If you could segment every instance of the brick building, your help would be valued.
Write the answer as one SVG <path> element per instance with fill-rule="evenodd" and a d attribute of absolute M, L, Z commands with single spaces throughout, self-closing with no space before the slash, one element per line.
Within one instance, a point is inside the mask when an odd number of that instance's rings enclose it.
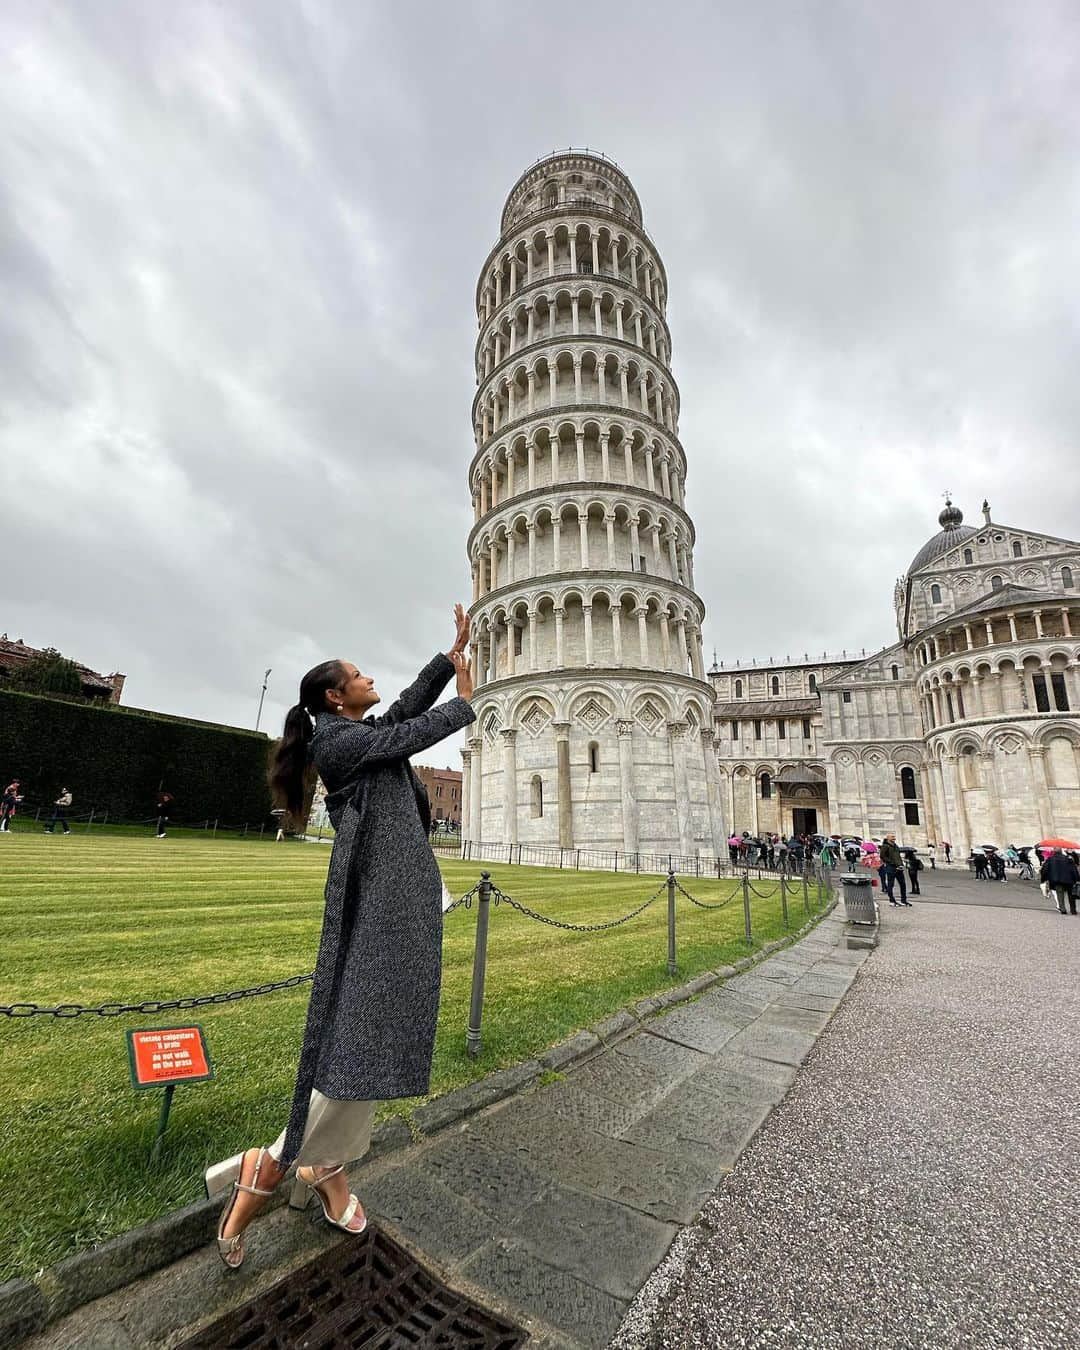
<path fill-rule="evenodd" d="M 449 768 L 439 769 L 413 765 L 414 770 L 423 783 L 429 794 L 433 821 L 448 820 L 459 826 L 461 822 L 461 806 L 462 772 Z"/>
<path fill-rule="evenodd" d="M 77 662 L 73 662 L 81 678 L 83 696 L 100 702 L 120 703 L 125 680 L 125 675 L 117 673 L 102 675 Z M 11 640 L 5 632 L 0 637 L 0 684 L 5 679 L 8 672 L 12 672 L 32 659 L 41 656 L 43 652 L 26 644 L 21 639 Z"/>

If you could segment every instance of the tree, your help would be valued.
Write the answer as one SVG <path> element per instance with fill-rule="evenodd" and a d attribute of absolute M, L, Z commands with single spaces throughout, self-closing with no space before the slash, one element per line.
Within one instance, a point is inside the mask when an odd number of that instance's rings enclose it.
<path fill-rule="evenodd" d="M 82 678 L 75 663 L 64 657 L 55 649 L 48 648 L 37 653 L 27 661 L 10 670 L 6 687 L 23 692 L 56 697 L 80 697 L 83 692 Z"/>

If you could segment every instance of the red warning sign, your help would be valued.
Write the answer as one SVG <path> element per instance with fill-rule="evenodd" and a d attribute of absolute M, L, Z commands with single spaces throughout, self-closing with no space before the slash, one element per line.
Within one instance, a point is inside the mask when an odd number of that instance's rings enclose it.
<path fill-rule="evenodd" d="M 189 1026 L 127 1031 L 128 1049 L 132 1083 L 138 1089 L 157 1087 L 172 1083 L 204 1081 L 213 1078 L 214 1074 L 202 1026 Z"/>

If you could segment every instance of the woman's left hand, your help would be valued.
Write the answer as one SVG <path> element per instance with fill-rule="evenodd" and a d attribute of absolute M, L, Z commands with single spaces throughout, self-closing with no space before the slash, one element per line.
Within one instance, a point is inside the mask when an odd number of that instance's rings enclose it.
<path fill-rule="evenodd" d="M 447 656 L 452 659 L 454 652 L 463 653 L 468 645 L 471 621 L 460 602 L 459 603 L 454 606 L 454 617 L 457 631 L 455 641 Z"/>

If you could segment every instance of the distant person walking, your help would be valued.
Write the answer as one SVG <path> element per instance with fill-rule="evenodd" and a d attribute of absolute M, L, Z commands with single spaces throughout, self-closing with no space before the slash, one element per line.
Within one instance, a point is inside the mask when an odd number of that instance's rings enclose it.
<path fill-rule="evenodd" d="M 1077 888 L 1080 884 L 1080 869 L 1072 858 L 1068 856 L 1059 848 L 1055 848 L 1044 860 L 1040 869 L 1040 879 L 1054 895 L 1059 913 L 1066 914 L 1066 902 L 1073 917 L 1077 914 Z"/>
<path fill-rule="evenodd" d="M 174 800 L 173 794 L 163 790 L 158 792 L 155 801 L 157 813 L 157 821 L 156 838 L 166 838 L 166 830 L 169 818 L 171 806 Z"/>
<path fill-rule="evenodd" d="M 225 1265 L 234 1270 L 244 1261 L 244 1231 L 279 1183 L 295 1164 L 294 1199 L 316 1193 L 328 1223 L 355 1237 L 368 1223 L 358 1198 L 350 1194 L 344 1165 L 367 1154 L 375 1105 L 380 1101 L 424 1095 L 429 1089 L 441 979 L 443 883 L 429 841 L 430 803 L 408 759 L 474 722 L 472 677 L 466 653 L 470 622 L 460 604 L 455 607 L 456 639 L 447 655 L 437 654 L 382 717 L 366 716 L 380 701 L 373 679 L 346 660 L 328 660 L 309 671 L 301 682 L 298 703 L 289 710 L 270 774 L 275 796 L 295 821 L 302 815 L 306 774 L 312 762 L 327 790 L 326 805 L 335 833 L 327 883 L 323 925 L 291 1109 L 285 1128 L 270 1147 L 253 1147 L 206 1172 L 208 1193 L 232 1189 L 218 1226 L 218 1250 Z M 451 677 L 456 677 L 457 697 L 432 707 Z"/>
<path fill-rule="evenodd" d="M 923 869 L 923 865 L 914 847 L 907 847 L 902 850 L 905 868 L 909 879 L 911 896 L 921 894 L 921 889 L 919 883 L 919 872 Z"/>
<path fill-rule="evenodd" d="M 946 864 L 951 864 L 951 854 L 952 848 L 951 843 L 943 840 L 942 843 L 942 847 L 944 854 Z"/>
<path fill-rule="evenodd" d="M 21 799 L 20 790 L 20 779 L 14 779 L 6 787 L 0 800 L 0 832 L 10 832 L 10 823 L 16 813 L 18 804 Z"/>
<path fill-rule="evenodd" d="M 53 834 L 56 823 L 62 824 L 64 835 L 70 834 L 70 828 L 67 821 L 67 813 L 73 803 L 73 795 L 67 787 L 63 787 L 54 804 L 53 814 L 45 826 L 45 833 Z"/>
<path fill-rule="evenodd" d="M 881 862 L 882 884 L 891 903 L 903 906 L 910 906 L 907 896 L 902 855 L 896 841 L 895 834 L 888 833 L 882 843 L 879 852 Z M 894 890 L 898 882 L 901 896 L 899 902 L 895 899 Z"/>

